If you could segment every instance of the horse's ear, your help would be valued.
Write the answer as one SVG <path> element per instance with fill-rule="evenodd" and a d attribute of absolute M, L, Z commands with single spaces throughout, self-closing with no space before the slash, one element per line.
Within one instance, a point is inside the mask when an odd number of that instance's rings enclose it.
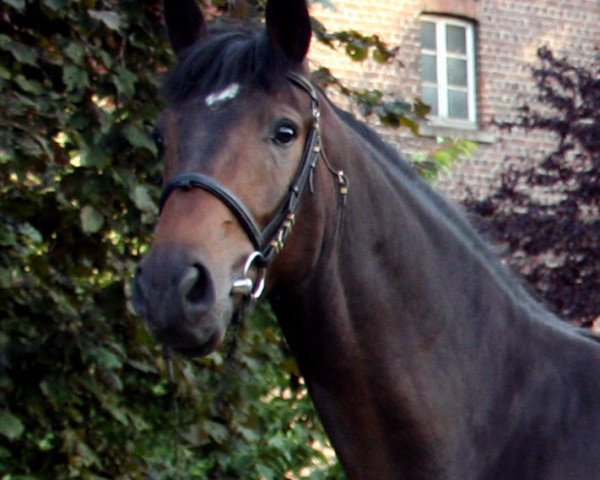
<path fill-rule="evenodd" d="M 164 12 L 168 35 L 171 44 L 175 53 L 179 55 L 186 49 L 192 45 L 204 34 L 206 27 L 203 15 L 196 1 L 197 0 L 164 0 Z"/>
<path fill-rule="evenodd" d="M 306 0 L 268 0 L 266 8 L 266 25 L 269 36 L 274 46 L 283 51 L 288 58 L 296 63 L 303 63 L 309 48 L 312 33 L 311 28 L 311 23 Z"/>

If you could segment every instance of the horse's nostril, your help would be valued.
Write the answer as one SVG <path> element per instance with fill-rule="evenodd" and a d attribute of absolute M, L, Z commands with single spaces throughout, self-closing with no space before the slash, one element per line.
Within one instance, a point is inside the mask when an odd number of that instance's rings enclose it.
<path fill-rule="evenodd" d="M 210 276 L 206 268 L 200 264 L 194 264 L 185 274 L 182 283 L 182 291 L 186 304 L 194 308 L 208 307 L 212 302 L 214 295 L 212 283 Z"/>
<path fill-rule="evenodd" d="M 196 264 L 192 267 L 196 270 L 195 276 L 195 280 L 191 284 L 189 290 L 186 294 L 186 298 L 189 302 L 194 303 L 202 302 L 206 298 L 207 290 L 207 275 L 205 269 L 201 266 Z"/>

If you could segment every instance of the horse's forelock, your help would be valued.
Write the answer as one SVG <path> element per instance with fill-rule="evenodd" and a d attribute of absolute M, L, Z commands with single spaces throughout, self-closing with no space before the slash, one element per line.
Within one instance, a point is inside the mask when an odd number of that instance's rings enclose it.
<path fill-rule="evenodd" d="M 178 103 L 197 96 L 204 96 L 224 88 L 233 83 L 244 84 L 252 82 L 267 90 L 285 79 L 285 74 L 295 67 L 271 47 L 265 31 L 239 26 L 237 27 L 219 27 L 213 29 L 194 46 L 180 58 L 180 62 L 168 76 L 162 89 L 162 96 L 168 103 Z"/>

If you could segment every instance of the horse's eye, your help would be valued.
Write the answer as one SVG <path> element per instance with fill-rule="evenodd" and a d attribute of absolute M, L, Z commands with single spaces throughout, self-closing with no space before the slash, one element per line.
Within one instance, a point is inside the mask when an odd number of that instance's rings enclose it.
<path fill-rule="evenodd" d="M 281 146 L 286 146 L 293 142 L 297 138 L 298 134 L 298 130 L 296 126 L 292 123 L 288 121 L 284 121 L 277 125 L 274 131 L 273 137 L 273 141 L 277 144 Z"/>

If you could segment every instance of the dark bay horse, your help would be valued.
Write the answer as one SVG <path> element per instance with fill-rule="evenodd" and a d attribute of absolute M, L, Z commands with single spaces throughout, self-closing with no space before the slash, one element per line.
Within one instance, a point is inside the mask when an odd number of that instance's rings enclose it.
<path fill-rule="evenodd" d="M 195 0 L 170 0 L 165 7 L 169 37 L 180 61 L 163 88 L 167 104 L 158 124 L 158 142 L 165 152 L 165 186 L 155 240 L 136 277 L 134 303 L 157 340 L 186 355 L 202 355 L 218 347 L 232 318 L 263 293 L 269 298 L 303 374 L 311 396 L 349 479 L 540 480 L 600 480 L 600 345 L 578 330 L 562 324 L 534 301 L 493 256 L 462 215 L 419 179 L 410 167 L 372 131 L 335 107 L 308 79 L 304 64 L 312 34 L 305 0 L 268 0 L 265 30 L 234 26 L 207 27 Z"/>

